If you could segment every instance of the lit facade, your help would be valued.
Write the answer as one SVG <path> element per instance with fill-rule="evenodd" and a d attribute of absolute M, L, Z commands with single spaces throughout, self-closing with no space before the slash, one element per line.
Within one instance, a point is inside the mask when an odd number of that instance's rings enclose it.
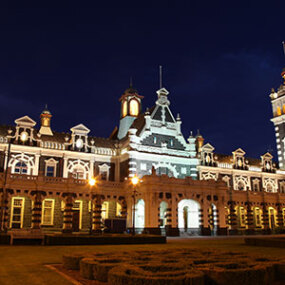
<path fill-rule="evenodd" d="M 283 131 L 285 108 L 282 101 L 285 94 L 285 86 L 281 85 L 277 93 L 271 93 L 274 116 L 272 120 L 276 129 L 278 157 L 280 168 L 272 161 L 272 156 L 269 152 L 256 159 L 247 158 L 243 149 L 237 149 L 230 155 L 216 154 L 212 145 L 208 143 L 204 144 L 204 138 L 199 134 L 194 137 L 192 133 L 186 140 L 181 131 L 182 120 L 179 115 L 173 116 L 170 107 L 169 93 L 164 87 L 157 91 L 157 99 L 153 107 L 142 112 L 141 104 L 143 97 L 132 87 L 128 88 L 120 98 L 121 112 L 119 128 L 115 128 L 109 139 L 90 136 L 90 130 L 82 124 L 72 127 L 69 133 L 58 133 L 53 131 L 51 127 L 52 116 L 46 107 L 42 113 L 40 127 L 36 127 L 36 122 L 27 116 L 16 119 L 13 127 L 0 126 L 0 161 L 1 205 L 0 222 L 2 231 L 37 230 L 44 232 L 101 232 L 103 227 L 107 231 L 119 232 L 132 228 L 134 222 L 138 232 L 142 231 L 158 234 L 176 235 L 185 233 L 202 234 L 221 234 L 258 231 L 267 232 L 284 226 L 285 218 L 285 183 L 284 158 Z M 139 176 L 140 182 L 135 186 L 130 183 L 133 176 Z M 134 199 L 136 204 L 135 216 L 133 214 Z M 89 182 L 95 176 L 95 181 Z"/>

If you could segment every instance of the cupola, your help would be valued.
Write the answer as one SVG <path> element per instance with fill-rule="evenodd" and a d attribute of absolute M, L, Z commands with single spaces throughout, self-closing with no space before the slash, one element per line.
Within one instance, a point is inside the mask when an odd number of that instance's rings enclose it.
<path fill-rule="evenodd" d="M 134 121 L 139 115 L 141 111 L 141 101 L 143 98 L 143 96 L 139 95 L 137 90 L 133 88 L 131 84 L 129 88 L 127 88 L 119 100 L 121 103 L 121 113 L 120 124 L 118 134 L 118 139 L 120 139 L 124 138 L 127 134 L 129 129 Z"/>
<path fill-rule="evenodd" d="M 47 135 L 52 136 L 53 134 L 50 127 L 51 118 L 52 116 L 46 105 L 44 110 L 42 112 L 40 116 L 41 120 L 41 127 L 39 131 L 40 134 L 43 135 Z"/>

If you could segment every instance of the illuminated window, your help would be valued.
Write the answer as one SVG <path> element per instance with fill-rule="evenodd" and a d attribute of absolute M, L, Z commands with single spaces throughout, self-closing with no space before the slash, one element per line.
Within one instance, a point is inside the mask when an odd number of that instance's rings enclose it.
<path fill-rule="evenodd" d="M 277 116 L 280 116 L 282 114 L 281 109 L 280 107 L 277 107 Z"/>
<path fill-rule="evenodd" d="M 282 108 L 283 114 L 285 114 L 285 105 L 283 105 Z"/>
<path fill-rule="evenodd" d="M 49 125 L 50 119 L 46 117 L 45 116 L 42 120 L 42 125 L 48 127 L 49 127 Z"/>
<path fill-rule="evenodd" d="M 11 219 L 10 224 L 11 228 L 22 228 L 23 224 L 24 206 L 24 198 L 13 197 L 12 200 Z"/>
<path fill-rule="evenodd" d="M 18 174 L 27 174 L 28 170 L 28 168 L 25 162 L 21 161 L 17 163 L 16 163 L 15 167 L 14 172 Z"/>
<path fill-rule="evenodd" d="M 54 205 L 54 199 L 46 199 L 43 201 L 42 212 L 42 224 L 45 225 L 53 225 L 53 221 Z"/>
<path fill-rule="evenodd" d="M 127 101 L 125 101 L 123 102 L 122 111 L 122 117 L 125 117 L 127 114 Z"/>
<path fill-rule="evenodd" d="M 133 99 L 130 102 L 130 115 L 133 116 L 137 116 L 139 112 L 139 104 L 137 100 Z"/>
<path fill-rule="evenodd" d="M 254 212 L 255 220 L 255 225 L 256 227 L 260 227 L 261 225 L 261 212 L 259 208 L 255 208 Z"/>

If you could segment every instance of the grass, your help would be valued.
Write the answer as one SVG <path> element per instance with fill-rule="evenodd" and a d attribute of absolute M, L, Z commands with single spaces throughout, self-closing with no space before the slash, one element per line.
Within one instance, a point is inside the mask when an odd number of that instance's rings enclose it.
<path fill-rule="evenodd" d="M 96 252 L 94 251 L 106 252 L 140 250 L 154 250 L 161 249 L 201 247 L 202 248 L 212 248 L 224 250 L 231 250 L 243 252 L 254 255 L 272 257 L 285 257 L 285 248 L 277 248 L 246 246 L 242 238 L 238 237 L 237 238 L 201 239 L 169 239 L 167 244 L 141 245 L 129 245 L 95 246 L 0 246 L 0 284 L 6 285 L 17 284 L 59 284 L 63 285 L 71 283 L 59 275 L 44 266 L 46 264 L 50 264 L 61 263 L 63 254 L 81 252 Z"/>

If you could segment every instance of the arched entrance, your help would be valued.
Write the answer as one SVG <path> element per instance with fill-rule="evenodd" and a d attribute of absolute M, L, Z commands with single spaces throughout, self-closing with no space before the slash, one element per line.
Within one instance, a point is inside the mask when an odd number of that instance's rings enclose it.
<path fill-rule="evenodd" d="M 165 228 L 166 222 L 166 211 L 167 213 L 168 204 L 164 201 L 163 200 L 160 204 L 160 226 L 161 228 Z"/>
<path fill-rule="evenodd" d="M 143 199 L 139 199 L 136 204 L 135 211 L 135 224 L 136 232 L 139 233 L 143 231 L 145 223 L 145 203 Z"/>
<path fill-rule="evenodd" d="M 192 234 L 198 234 L 200 229 L 200 221 L 199 217 L 200 209 L 200 205 L 197 201 L 189 199 L 184 199 L 178 203 L 178 225 L 180 232 L 186 232 Z"/>

